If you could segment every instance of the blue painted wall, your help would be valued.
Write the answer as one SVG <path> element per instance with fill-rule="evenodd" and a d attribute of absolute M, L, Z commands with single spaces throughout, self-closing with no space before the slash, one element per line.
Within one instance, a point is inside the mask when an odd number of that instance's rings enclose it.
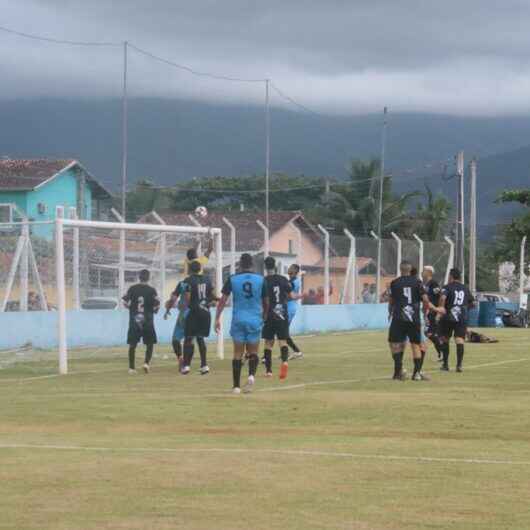
<path fill-rule="evenodd" d="M 49 182 L 32 191 L 20 192 L 0 192 L 0 202 L 15 202 L 26 214 L 31 219 L 38 221 L 50 221 L 55 220 L 56 206 L 63 206 L 66 208 L 77 206 L 77 182 L 75 173 L 72 168 L 61 173 Z M 85 186 L 85 219 L 92 219 L 92 192 L 88 182 Z M 38 236 L 48 239 L 52 239 L 54 229 L 52 225 L 33 226 L 33 233 Z M 46 213 L 39 213 L 38 206 L 39 202 L 45 204 L 47 208 Z"/>
<path fill-rule="evenodd" d="M 384 329 L 387 325 L 387 304 L 366 305 L 301 306 L 294 322 L 293 334 L 300 334 L 347 331 L 362 329 Z M 124 344 L 128 325 L 128 311 L 111 311 L 72 311 L 67 314 L 68 343 L 71 348 L 83 346 L 108 347 Z M 16 348 L 30 342 L 35 348 L 57 348 L 57 312 L 9 312 L 0 314 L 0 349 Z M 160 343 L 169 343 L 174 325 L 174 319 L 164 321 L 161 315 L 157 315 L 156 325 Z M 231 308 L 226 308 L 224 322 L 227 338 L 231 319 Z M 215 334 L 211 333 L 210 339 L 215 340 Z"/>

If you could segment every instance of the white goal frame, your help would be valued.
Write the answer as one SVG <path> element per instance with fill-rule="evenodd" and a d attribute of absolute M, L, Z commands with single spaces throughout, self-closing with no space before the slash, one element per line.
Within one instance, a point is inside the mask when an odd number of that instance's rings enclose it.
<path fill-rule="evenodd" d="M 56 277 L 58 312 L 58 333 L 59 373 L 63 375 L 68 374 L 68 358 L 66 312 L 66 291 L 64 245 L 64 228 L 89 228 L 128 231 L 140 231 L 162 233 L 177 233 L 201 235 L 211 234 L 214 240 L 214 250 L 216 257 L 216 272 L 215 276 L 216 290 L 220 292 L 223 280 L 223 264 L 222 233 L 220 228 L 191 226 L 162 225 L 107 222 L 72 219 L 67 219 L 58 215 L 55 221 L 56 261 Z M 217 354 L 220 359 L 224 359 L 224 340 L 223 325 L 217 337 Z"/>

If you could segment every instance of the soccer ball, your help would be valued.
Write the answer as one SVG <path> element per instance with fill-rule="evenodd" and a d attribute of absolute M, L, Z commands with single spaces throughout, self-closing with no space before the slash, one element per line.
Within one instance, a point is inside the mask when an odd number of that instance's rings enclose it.
<path fill-rule="evenodd" d="M 207 217 L 208 213 L 207 208 L 204 206 L 198 206 L 195 210 L 195 215 L 200 218 L 204 218 Z"/>

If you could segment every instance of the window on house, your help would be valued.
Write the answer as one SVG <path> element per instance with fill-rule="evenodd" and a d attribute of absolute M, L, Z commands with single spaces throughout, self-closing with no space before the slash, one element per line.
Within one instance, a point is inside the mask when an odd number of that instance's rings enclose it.
<path fill-rule="evenodd" d="M 293 240 L 289 240 L 288 243 L 288 253 L 290 254 L 294 254 L 294 247 Z"/>
<path fill-rule="evenodd" d="M 2 204 L 1 206 L 0 204 L 0 222 L 3 223 L 11 223 L 12 221 L 12 209 L 10 205 L 6 204 Z"/>

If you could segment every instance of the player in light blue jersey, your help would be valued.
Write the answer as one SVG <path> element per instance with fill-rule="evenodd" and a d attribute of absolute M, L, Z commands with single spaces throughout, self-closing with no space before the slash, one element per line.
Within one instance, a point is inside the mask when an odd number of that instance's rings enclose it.
<path fill-rule="evenodd" d="M 179 311 L 173 332 L 172 341 L 172 346 L 179 365 L 179 372 L 182 368 L 183 360 L 182 352 L 183 353 L 181 342 L 185 339 L 184 326 L 189 309 L 185 305 L 185 301 L 184 297 L 187 287 L 184 281 L 180 281 L 177 285 L 170 298 L 165 304 L 166 310 L 164 317 L 165 321 L 169 317 L 172 308 L 177 307 L 178 311 Z"/>
<path fill-rule="evenodd" d="M 299 305 L 299 301 L 302 297 L 301 288 L 302 290 L 301 280 L 299 276 L 300 268 L 298 264 L 292 264 L 288 270 L 289 280 L 292 289 L 291 293 L 291 297 L 288 302 L 288 314 L 289 326 L 295 317 Z M 294 342 L 290 335 L 286 341 L 289 348 L 294 352 L 289 356 L 289 360 L 294 359 L 302 359 L 303 354 Z"/>
<path fill-rule="evenodd" d="M 233 393 L 238 395 L 241 391 L 240 384 L 242 364 L 242 356 L 247 353 L 249 361 L 249 371 L 248 382 L 244 389 L 245 392 L 250 392 L 255 380 L 256 371 L 259 363 L 258 351 L 264 317 L 268 310 L 268 304 L 267 293 L 263 276 L 252 272 L 253 260 L 251 254 L 242 254 L 240 261 L 240 272 L 230 277 L 223 286 L 221 299 L 217 307 L 215 326 L 217 333 L 220 329 L 221 316 L 231 294 L 233 299 L 232 320 L 230 332 L 234 345 L 234 354 L 232 363 L 233 379 Z"/>

